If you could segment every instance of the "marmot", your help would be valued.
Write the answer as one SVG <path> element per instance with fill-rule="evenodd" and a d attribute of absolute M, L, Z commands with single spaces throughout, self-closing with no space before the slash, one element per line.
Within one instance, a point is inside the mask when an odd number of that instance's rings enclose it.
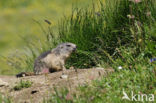
<path fill-rule="evenodd" d="M 65 64 L 66 61 L 75 50 L 76 52 L 76 48 L 77 48 L 75 44 L 71 43 L 63 43 L 57 46 L 57 47 L 53 49 L 43 53 L 38 57 L 35 59 L 34 66 L 34 73 L 27 73 L 23 72 L 19 74 L 18 74 L 15 76 L 20 77 L 34 75 L 49 73 L 49 72 L 51 73 L 56 71 L 60 71 L 62 70 L 64 74 L 65 69 L 66 71 Z"/>

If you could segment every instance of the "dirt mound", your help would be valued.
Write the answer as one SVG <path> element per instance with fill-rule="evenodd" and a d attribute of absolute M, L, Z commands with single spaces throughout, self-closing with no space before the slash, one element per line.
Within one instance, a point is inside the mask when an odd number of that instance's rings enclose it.
<path fill-rule="evenodd" d="M 0 87 L 0 92 L 4 95 L 6 95 L 12 98 L 15 103 L 42 103 L 43 99 L 43 98 L 47 98 L 49 94 L 53 92 L 53 90 L 54 86 L 59 87 L 66 87 L 71 89 L 69 90 L 74 90 L 75 87 L 82 84 L 91 82 L 92 80 L 99 79 L 103 76 L 107 76 L 108 74 L 113 72 L 114 70 L 110 68 L 109 69 L 97 68 L 94 68 L 90 69 L 77 69 L 77 71 L 73 70 L 67 70 L 68 78 L 64 79 L 61 79 L 60 77 L 62 73 L 63 72 L 57 72 L 49 74 L 44 75 L 32 76 L 25 77 L 21 78 L 17 78 L 12 76 L 0 76 L 0 79 L 8 84 L 9 85 Z M 24 88 L 20 90 L 17 91 L 13 90 L 14 86 L 22 80 L 23 81 L 30 81 L 32 82 L 32 86 L 28 88 Z"/>

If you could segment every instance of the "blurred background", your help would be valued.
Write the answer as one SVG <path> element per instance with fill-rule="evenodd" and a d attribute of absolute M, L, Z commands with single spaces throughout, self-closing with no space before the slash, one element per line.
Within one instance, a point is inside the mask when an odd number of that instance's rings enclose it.
<path fill-rule="evenodd" d="M 62 15 L 70 15 L 72 10 L 72 7 L 82 7 L 87 8 L 92 2 L 92 0 L 0 0 L 0 54 L 2 59 L 2 56 L 6 56 L 10 53 L 16 51 L 16 49 L 20 49 L 24 48 L 25 44 L 25 42 L 20 38 L 29 39 L 35 38 L 37 37 L 42 38 L 43 34 L 44 34 L 40 27 L 38 23 L 39 23 L 45 27 L 49 25 L 43 21 L 45 20 L 49 20 L 52 24 L 50 25 L 54 28 L 54 32 L 56 32 L 57 24 L 59 20 L 64 16 Z M 1 74 L 11 74 L 8 71 L 9 67 L 2 61 L 0 63 L 0 70 Z"/>

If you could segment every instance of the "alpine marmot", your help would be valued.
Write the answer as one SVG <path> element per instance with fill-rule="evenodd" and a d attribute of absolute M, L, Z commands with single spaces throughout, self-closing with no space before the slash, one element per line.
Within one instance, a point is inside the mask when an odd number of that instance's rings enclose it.
<path fill-rule="evenodd" d="M 43 53 L 38 57 L 36 59 L 34 65 L 34 73 L 37 74 L 41 74 L 47 71 L 48 69 L 49 71 L 50 72 L 59 71 L 64 70 L 62 71 L 66 70 L 65 66 L 64 66 L 66 61 L 70 56 L 72 53 L 73 52 L 76 50 L 76 45 L 72 43 L 63 43 L 57 46 L 57 47 L 53 49 Z"/>
<path fill-rule="evenodd" d="M 61 44 L 60 44 L 55 48 L 46 52 L 42 53 L 40 56 L 35 59 L 34 66 L 34 73 L 33 73 L 34 75 L 41 74 L 49 73 L 49 72 L 51 73 L 57 71 L 63 71 L 63 74 L 66 69 L 65 66 L 66 59 L 67 60 L 74 51 L 76 51 L 76 47 L 77 48 L 75 44 L 71 43 L 63 43 Z M 28 73 L 22 72 L 22 73 L 15 75 L 18 77 L 29 76 L 29 74 L 32 75 L 32 73 Z"/>

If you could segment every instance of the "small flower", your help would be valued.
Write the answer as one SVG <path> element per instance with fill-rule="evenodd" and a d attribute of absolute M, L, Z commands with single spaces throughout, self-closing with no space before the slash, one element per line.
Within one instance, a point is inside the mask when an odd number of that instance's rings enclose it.
<path fill-rule="evenodd" d="M 142 26 L 141 22 L 140 21 L 136 21 L 136 23 L 138 26 Z"/>
<path fill-rule="evenodd" d="M 150 62 L 156 61 L 156 58 L 152 58 L 151 57 Z"/>
<path fill-rule="evenodd" d="M 130 15 L 130 14 L 126 16 L 130 19 L 134 19 L 136 17 L 134 15 Z"/>
<path fill-rule="evenodd" d="M 66 100 L 73 100 L 73 98 L 71 94 L 69 92 L 66 96 Z"/>
<path fill-rule="evenodd" d="M 151 16 L 151 12 L 149 10 L 147 13 L 146 11 L 146 16 L 149 16 L 147 17 Z"/>
<path fill-rule="evenodd" d="M 128 0 L 133 2 L 136 3 L 140 3 L 142 1 L 140 0 Z"/>
<path fill-rule="evenodd" d="M 122 68 L 122 66 L 119 66 L 118 69 L 121 70 Z"/>
<path fill-rule="evenodd" d="M 135 3 L 140 3 L 142 1 L 140 0 L 134 0 Z"/>

